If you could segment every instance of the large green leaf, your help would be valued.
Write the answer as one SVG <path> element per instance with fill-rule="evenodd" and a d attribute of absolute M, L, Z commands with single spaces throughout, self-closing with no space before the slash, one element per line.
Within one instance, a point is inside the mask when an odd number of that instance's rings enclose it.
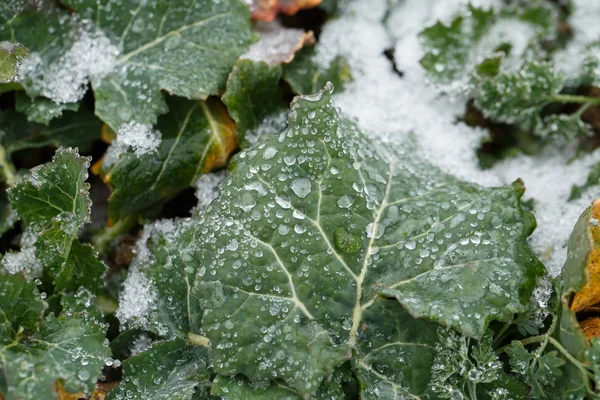
<path fill-rule="evenodd" d="M 8 83 L 17 80 L 17 68 L 20 62 L 24 59 L 27 54 L 27 49 L 14 43 L 6 41 L 0 41 L 0 84 Z"/>
<path fill-rule="evenodd" d="M 270 136 L 236 156 L 230 167 L 231 175 L 220 187 L 220 197 L 211 204 L 198 222 L 196 262 L 202 265 L 192 292 L 202 300 L 204 333 L 212 342 L 216 371 L 224 375 L 244 374 L 252 380 L 281 378 L 304 395 L 316 392 L 322 379 L 351 356 L 351 350 L 361 344 L 363 326 L 380 296 L 393 297 L 414 317 L 424 317 L 452 327 L 472 337 L 480 338 L 491 320 L 508 320 L 514 313 L 524 311 L 537 278 L 544 271 L 525 241 L 536 223 L 519 206 L 523 187 L 484 188 L 457 180 L 420 159 L 410 143 L 383 148 L 360 133 L 353 123 L 339 115 L 331 101 L 331 86 L 322 93 L 296 98 L 291 107 L 288 128 L 278 136 Z"/>
<path fill-rule="evenodd" d="M 198 346 L 189 346 L 184 340 L 177 339 L 154 344 L 151 348 L 139 354 L 124 361 L 122 365 L 124 377 L 117 389 L 110 391 L 107 400 L 144 400 L 148 399 L 159 400 L 191 400 L 196 391 L 209 385 L 211 372 L 210 365 L 210 357 L 207 348 Z"/>
<path fill-rule="evenodd" d="M 114 61 L 114 66 L 106 76 L 91 76 L 96 104 L 96 114 L 116 131 L 122 124 L 132 119 L 142 123 L 155 123 L 157 115 L 167 111 L 167 105 L 159 91 L 164 90 L 172 94 L 188 98 L 203 99 L 218 92 L 225 84 L 227 76 L 239 55 L 245 51 L 251 40 L 249 13 L 246 7 L 237 0 L 226 0 L 217 2 L 210 0 L 163 0 L 152 2 L 101 0 L 68 0 L 63 2 L 74 9 L 83 17 L 95 22 L 97 28 L 102 30 L 119 52 Z"/>
<path fill-rule="evenodd" d="M 103 287 L 103 277 L 106 267 L 95 258 L 92 248 L 80 244 L 77 240 L 80 228 L 90 220 L 91 201 L 89 197 L 89 185 L 87 181 L 90 158 L 79 156 L 77 150 L 59 148 L 53 158 L 52 162 L 36 167 L 8 192 L 13 209 L 31 232 L 37 236 L 35 255 L 53 279 L 58 290 L 73 290 L 82 285 L 95 292 Z"/>
<path fill-rule="evenodd" d="M 8 400 L 27 399 L 51 399 L 58 382 L 64 382 L 64 387 L 67 392 L 75 393 L 82 392 L 90 393 L 100 375 L 105 362 L 110 356 L 110 351 L 105 342 L 106 326 L 98 320 L 95 311 L 86 309 L 91 305 L 72 298 L 67 298 L 62 300 L 63 312 L 59 317 L 52 314 L 40 321 L 37 332 L 27 335 L 20 331 L 15 333 L 10 344 L 2 337 L 2 343 L 6 343 L 0 348 L 0 391 Z M 32 299 L 28 299 L 27 304 L 36 306 Z"/>
<path fill-rule="evenodd" d="M 165 201 L 191 185 L 201 175 L 211 170 L 226 165 L 230 155 L 237 147 L 237 140 L 234 123 L 229 117 L 225 108 L 218 100 L 212 98 L 207 101 L 191 101 L 176 97 L 169 97 L 168 103 L 172 112 L 159 118 L 157 127 L 162 135 L 162 140 L 156 151 L 138 154 L 134 151 L 124 151 L 119 149 L 119 137 L 113 147 L 117 154 L 111 154 L 110 148 L 104 161 L 105 179 L 113 190 L 110 197 L 109 216 L 112 220 L 117 220 Z"/>
<path fill-rule="evenodd" d="M 228 78 L 226 90 L 222 98 L 231 116 L 236 123 L 238 138 L 239 142 L 244 139 L 246 133 L 258 128 L 263 118 L 283 108 L 283 93 L 278 84 L 282 75 L 281 67 L 278 65 L 270 67 L 266 62 L 255 62 L 250 60 L 242 59 L 237 62 Z"/>

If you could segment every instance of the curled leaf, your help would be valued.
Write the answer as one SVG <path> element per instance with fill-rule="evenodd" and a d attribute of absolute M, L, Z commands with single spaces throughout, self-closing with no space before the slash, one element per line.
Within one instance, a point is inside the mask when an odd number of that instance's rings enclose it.
<path fill-rule="evenodd" d="M 586 238 L 590 247 L 590 250 L 587 256 L 586 267 L 585 273 L 587 278 L 585 286 L 576 293 L 571 304 L 571 309 L 576 312 L 581 311 L 594 304 L 600 302 L 600 227 L 597 225 L 600 218 L 600 200 L 595 200 L 589 211 L 589 216 L 587 225 Z"/>
<path fill-rule="evenodd" d="M 249 59 L 255 61 L 265 61 L 271 66 L 279 64 L 286 64 L 292 61 L 296 53 L 305 46 L 314 44 L 314 36 L 312 31 L 305 31 L 301 29 L 286 28 L 277 22 L 266 23 L 262 22 L 255 23 L 254 31 L 260 35 L 260 39 L 255 43 L 251 45 L 247 52 L 239 57 L 243 59 Z"/>
<path fill-rule="evenodd" d="M 322 0 L 249 0 L 247 2 L 252 13 L 252 19 L 259 20 L 270 21 L 274 20 L 278 13 L 283 13 L 289 15 L 293 15 L 302 9 L 306 9 L 314 7 L 320 4 Z"/>

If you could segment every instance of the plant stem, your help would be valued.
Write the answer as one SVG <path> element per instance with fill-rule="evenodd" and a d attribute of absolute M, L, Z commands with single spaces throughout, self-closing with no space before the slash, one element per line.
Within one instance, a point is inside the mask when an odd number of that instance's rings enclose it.
<path fill-rule="evenodd" d="M 600 104 L 600 98 L 594 97 L 585 96 L 577 95 L 573 95 L 555 94 L 557 95 L 547 96 L 546 99 L 551 101 L 563 103 L 580 103 L 593 105 L 596 104 Z"/>
<path fill-rule="evenodd" d="M 510 321 L 505 323 L 498 333 L 497 337 L 494 340 L 493 346 L 495 347 L 502 342 L 505 337 L 506 337 L 507 331 L 512 324 L 512 320 Z"/>
<path fill-rule="evenodd" d="M 96 250 L 101 253 L 105 252 L 108 246 L 108 244 L 122 234 L 128 231 L 132 228 L 137 224 L 137 215 L 133 214 L 120 220 L 112 226 L 107 226 L 95 234 L 92 239 L 92 242 Z"/>

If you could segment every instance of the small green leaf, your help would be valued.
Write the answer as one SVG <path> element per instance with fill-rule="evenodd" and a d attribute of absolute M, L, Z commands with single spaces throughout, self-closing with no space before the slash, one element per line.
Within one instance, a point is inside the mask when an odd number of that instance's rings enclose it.
<path fill-rule="evenodd" d="M 90 247 L 79 243 L 77 239 L 81 227 L 90 220 L 91 201 L 89 197 L 89 184 L 86 182 L 90 158 L 79 156 L 77 150 L 59 148 L 53 158 L 52 162 L 36 167 L 8 192 L 14 210 L 30 231 L 37 236 L 35 254 L 54 281 L 57 290 L 74 290 L 82 285 L 95 292 L 103 288 L 103 278 L 106 268 L 96 259 Z"/>
<path fill-rule="evenodd" d="M 65 391 L 72 393 L 84 392 L 90 394 L 100 376 L 102 367 L 110 356 L 110 350 L 105 344 L 106 329 L 103 323 L 97 320 L 95 311 L 80 305 L 75 309 L 68 307 L 68 303 L 77 304 L 63 299 L 63 313 L 57 317 L 52 314 L 40 321 L 38 331 L 29 336 L 17 335 L 12 343 L 0 347 L 0 357 L 3 361 L 0 365 L 0 391 L 7 400 L 28 399 L 48 399 L 53 397 L 55 386 L 59 381 L 64 382 Z"/>
<path fill-rule="evenodd" d="M 543 119 L 543 123 L 538 125 L 536 130 L 536 134 L 543 138 L 548 137 L 561 137 L 571 142 L 584 137 L 588 137 L 592 131 L 592 127 L 580 119 L 580 115 L 576 113 L 571 115 L 561 114 L 553 114 L 548 116 Z"/>
<path fill-rule="evenodd" d="M 0 274 L 0 314 L 2 314 L 3 321 L 0 325 L 0 342 L 4 345 L 9 344 L 23 329 L 28 333 L 35 332 L 39 323 L 44 306 L 36 286 L 33 282 L 28 282 L 22 274 L 7 275 L 9 274 Z"/>
<path fill-rule="evenodd" d="M 17 68 L 28 53 L 27 49 L 19 45 L 6 41 L 0 41 L 0 84 L 3 84 L 13 82 L 17 80 Z"/>
<path fill-rule="evenodd" d="M 297 94 L 311 94 L 321 89 L 327 82 L 331 82 L 335 88 L 339 91 L 343 90 L 345 84 L 352 80 L 351 70 L 347 62 L 343 57 L 339 56 L 333 59 L 328 68 L 324 70 L 318 63 L 313 60 L 315 52 L 314 47 L 306 47 L 299 51 L 292 62 L 283 66 L 283 79 L 289 83 L 293 91 Z"/>
<path fill-rule="evenodd" d="M 278 65 L 271 67 L 266 63 L 242 59 L 237 62 L 228 78 L 226 90 L 222 99 L 228 110 L 229 114 L 236 123 L 238 140 L 242 141 L 247 132 L 257 128 L 265 117 L 283 108 L 283 93 L 278 84 L 282 75 L 281 67 Z"/>
<path fill-rule="evenodd" d="M 195 392 L 203 387 L 209 386 L 211 373 L 210 362 L 210 357 L 207 347 L 189 346 L 184 340 L 177 339 L 155 343 L 150 349 L 124 361 L 122 367 L 124 376 L 119 386 L 111 391 L 106 400 L 138 400 L 154 399 L 191 400 Z"/>
<path fill-rule="evenodd" d="M 589 173 L 588 177 L 585 183 L 581 186 L 575 185 L 572 187 L 570 196 L 569 201 L 575 200 L 581 198 L 582 193 L 588 189 L 596 186 L 600 185 L 600 163 L 594 165 Z"/>
<path fill-rule="evenodd" d="M 16 100 L 15 109 L 20 112 L 25 113 L 29 122 L 37 123 L 45 125 L 49 125 L 50 121 L 54 119 L 62 116 L 64 111 L 78 111 L 80 104 L 78 103 L 56 103 L 49 99 L 42 97 L 36 97 L 32 98 L 21 92 L 16 92 Z"/>
<path fill-rule="evenodd" d="M 114 221 L 162 203 L 189 187 L 203 174 L 227 164 L 230 154 L 238 147 L 235 127 L 224 106 L 216 99 L 212 98 L 207 101 L 191 101 L 176 97 L 169 97 L 168 104 L 173 111 L 159 118 L 157 129 L 162 133 L 162 140 L 156 151 L 141 154 L 123 149 L 119 149 L 112 143 L 116 154 L 111 155 L 111 148 L 106 154 L 103 167 L 106 181 L 112 187 L 113 191 L 109 199 L 109 218 Z"/>
<path fill-rule="evenodd" d="M 551 100 L 552 96 L 558 94 L 563 86 L 563 78 L 555 72 L 550 64 L 544 63 L 531 62 L 524 65 L 518 72 L 503 74 L 493 78 L 483 80 L 475 95 L 475 105 L 488 117 L 501 122 L 523 125 L 533 127 L 537 121 L 537 116 L 543 107 Z"/>

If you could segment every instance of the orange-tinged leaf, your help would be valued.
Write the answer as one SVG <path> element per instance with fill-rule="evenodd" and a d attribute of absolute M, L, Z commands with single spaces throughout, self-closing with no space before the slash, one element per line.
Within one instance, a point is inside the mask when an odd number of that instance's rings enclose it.
<path fill-rule="evenodd" d="M 203 171 L 206 173 L 225 166 L 229 158 L 236 149 L 238 149 L 238 145 L 235 122 L 230 117 L 225 107 L 221 102 L 213 101 L 206 102 L 207 109 L 206 114 L 210 126 L 213 133 L 208 144 L 209 146 L 208 153 L 204 161 L 204 166 Z"/>
<path fill-rule="evenodd" d="M 590 340 L 595 337 L 600 337 L 600 317 L 592 317 L 580 322 L 580 326 L 587 339 Z"/>
<path fill-rule="evenodd" d="M 250 5 L 250 9 L 252 13 L 252 19 L 259 20 L 270 21 L 274 20 L 278 13 L 283 13 L 289 15 L 294 15 L 300 10 L 314 7 L 320 4 L 322 0 L 251 0 Z"/>
<path fill-rule="evenodd" d="M 592 249 L 588 255 L 586 272 L 587 274 L 587 283 L 574 297 L 571 305 L 571 309 L 576 312 L 581 311 L 595 304 L 600 302 L 600 227 L 598 223 L 600 216 L 600 199 L 593 201 L 592 209 L 592 213 L 588 227 L 588 235 L 589 239 L 592 244 Z"/>

